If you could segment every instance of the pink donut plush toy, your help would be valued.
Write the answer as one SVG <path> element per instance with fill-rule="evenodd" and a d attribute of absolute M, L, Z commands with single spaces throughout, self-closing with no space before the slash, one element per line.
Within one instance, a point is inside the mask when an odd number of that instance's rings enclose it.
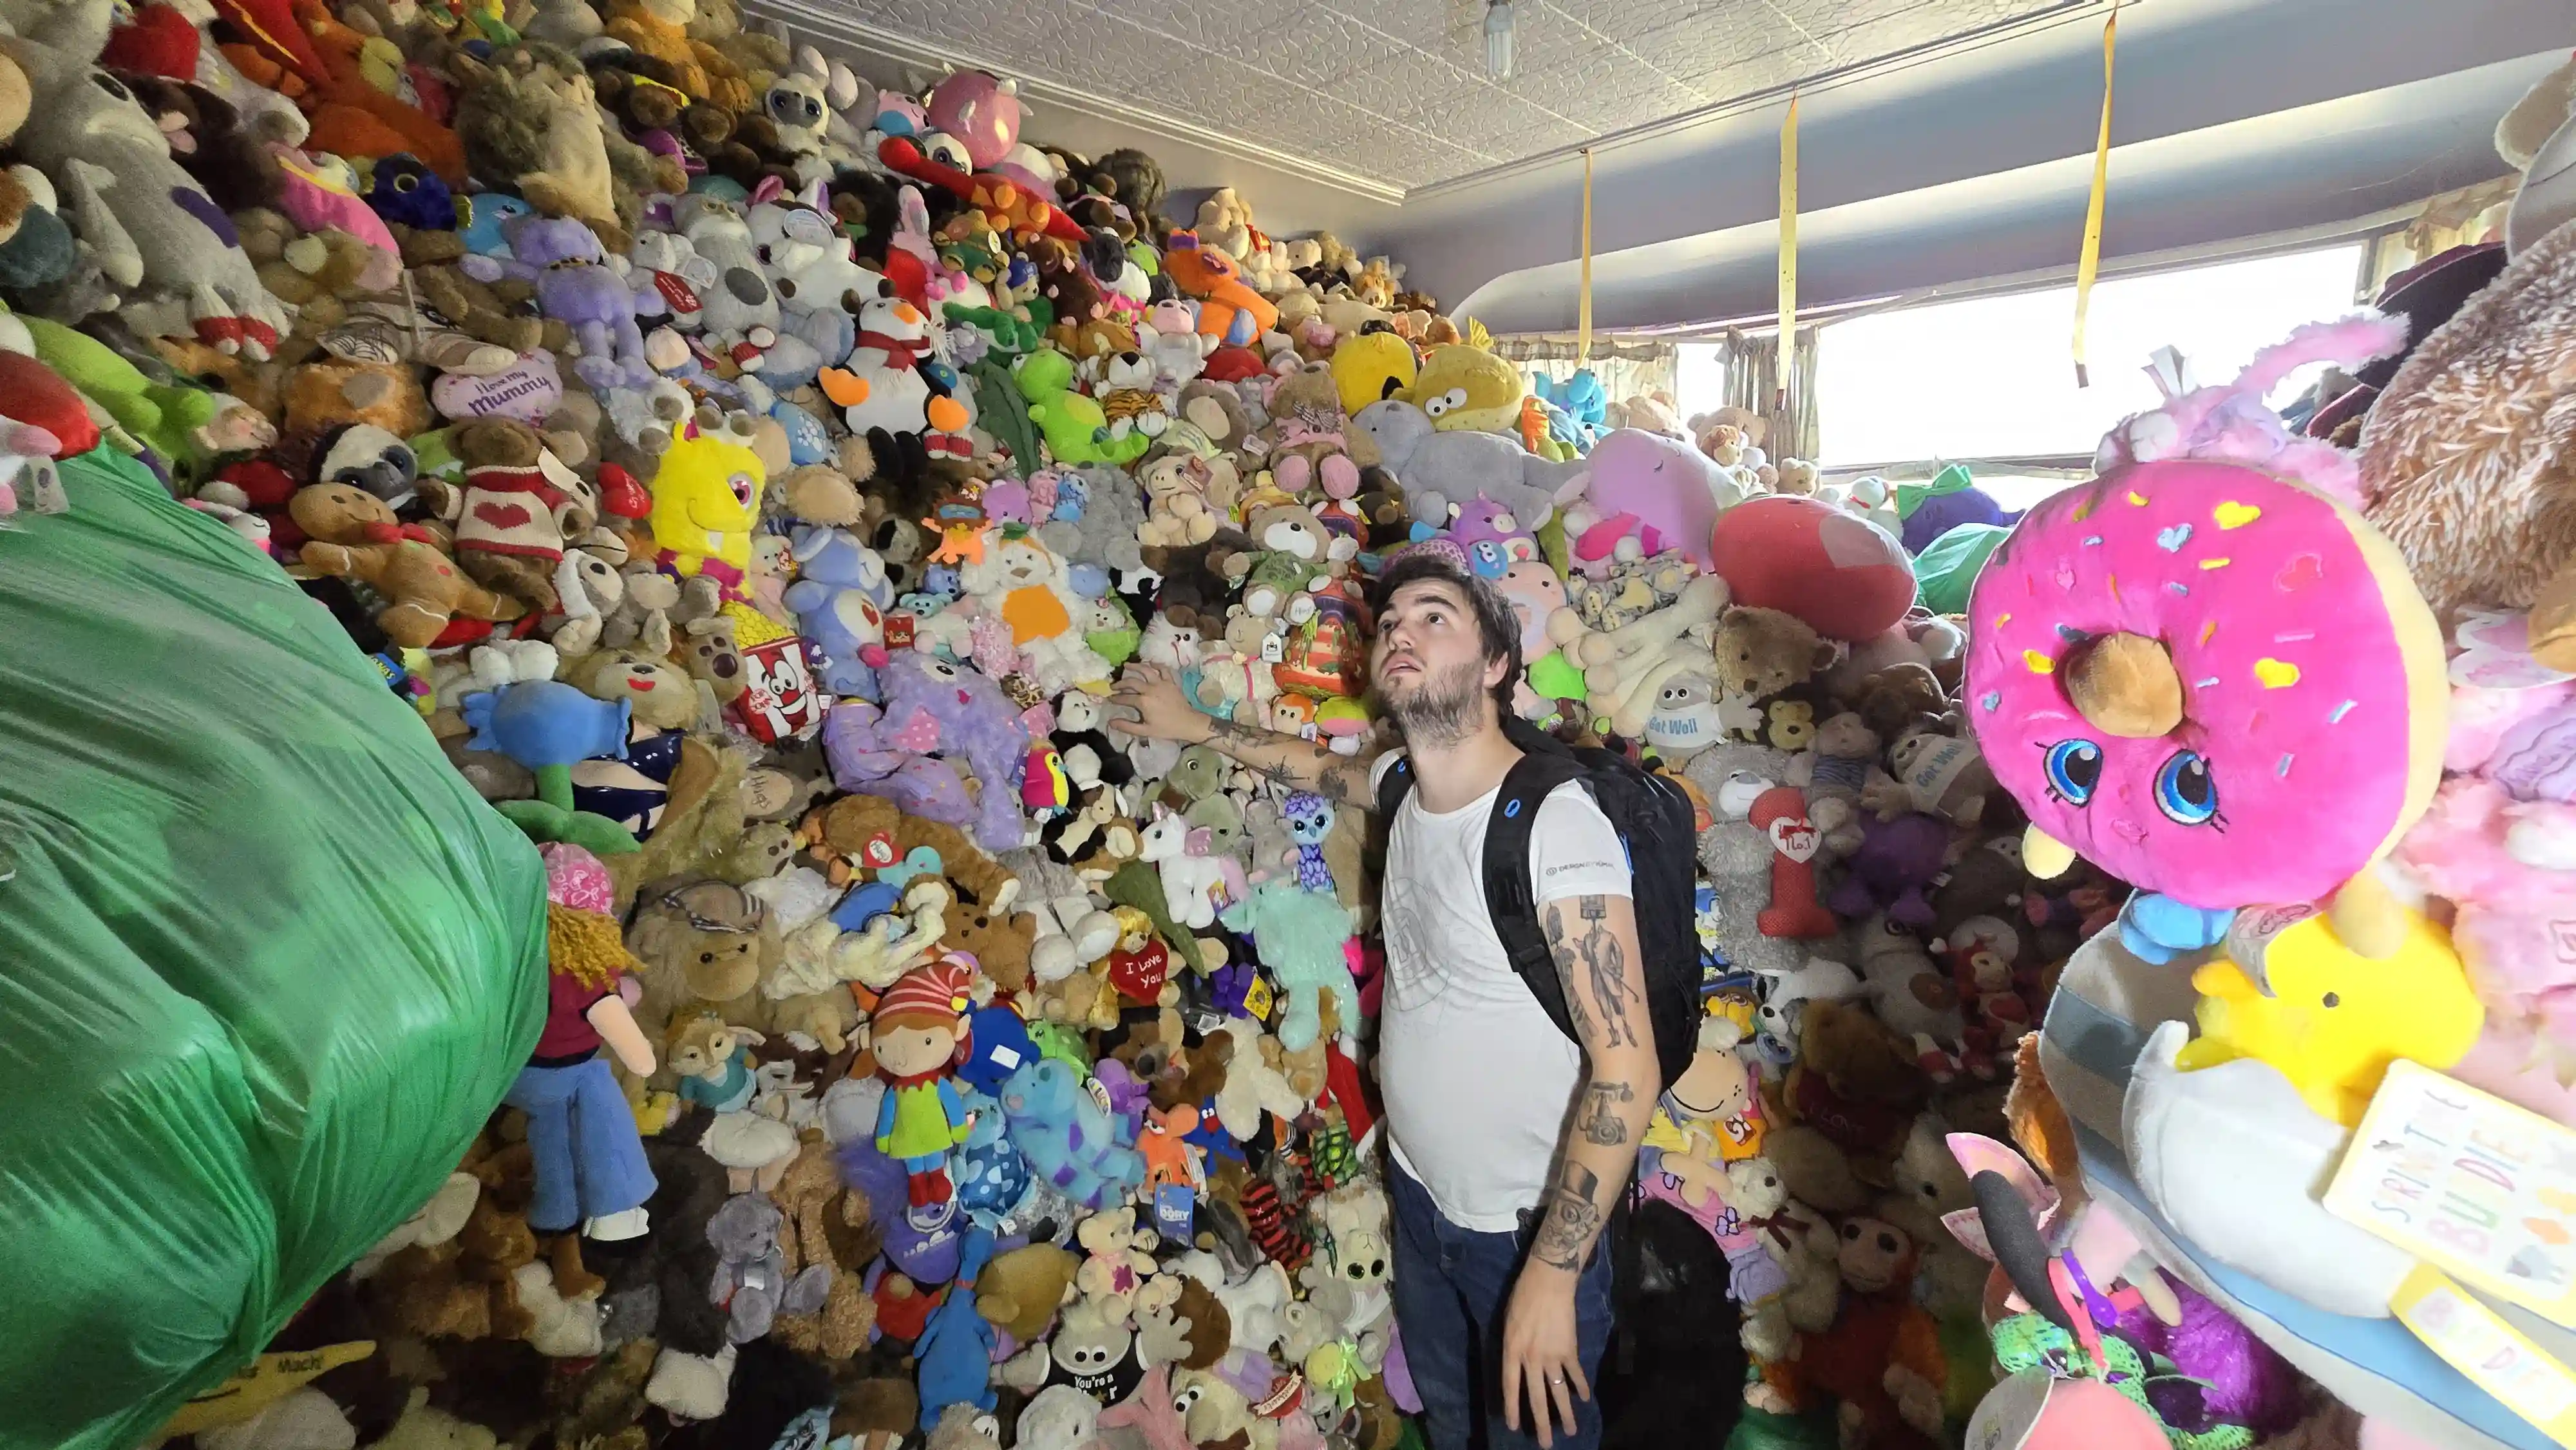
<path fill-rule="evenodd" d="M 2307 330 L 2261 356 L 2234 385 L 2186 393 L 2112 435 L 2099 478 L 2035 507 L 1989 560 L 1972 594 L 1966 713 L 1989 766 L 2032 821 L 2024 859 L 2037 877 L 2057 876 L 2078 853 L 2141 890 L 2121 919 L 2122 943 L 2151 962 L 2217 944 L 2240 907 L 2329 901 L 2336 930 L 2356 952 L 2384 957 L 2403 939 L 2403 918 L 2372 869 L 2427 807 L 2440 776 L 2449 702 L 2441 633 L 2393 545 L 2345 503 L 2280 473 L 2350 489 L 2350 468 L 2338 457 L 2321 469 L 2260 401 L 2298 363 L 2389 346 L 2389 331 L 2372 319 Z"/>

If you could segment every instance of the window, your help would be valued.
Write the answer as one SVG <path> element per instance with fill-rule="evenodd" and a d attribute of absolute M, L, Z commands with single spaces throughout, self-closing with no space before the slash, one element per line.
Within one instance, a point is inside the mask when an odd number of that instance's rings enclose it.
<path fill-rule="evenodd" d="M 2090 389 L 2076 388 L 2070 351 L 2073 286 L 1896 309 L 1824 326 L 1819 345 L 1817 389 L 1823 466 L 1830 470 L 1945 459 L 2090 456 L 2110 426 L 2161 401 L 2146 368 L 2150 354 L 2168 344 L 2180 350 L 2198 384 L 2221 383 L 2242 368 L 2259 348 L 2283 340 L 2298 325 L 2351 312 L 2363 247 L 2357 244 L 2103 281 L 2093 290 L 2089 330 Z M 2271 399 L 2285 405 L 2313 382 L 2316 371 L 2296 373 Z"/>

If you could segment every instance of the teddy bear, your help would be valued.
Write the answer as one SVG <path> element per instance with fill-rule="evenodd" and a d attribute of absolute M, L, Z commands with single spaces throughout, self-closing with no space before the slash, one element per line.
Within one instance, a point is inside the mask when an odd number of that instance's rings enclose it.
<path fill-rule="evenodd" d="M 1355 547 L 1326 530 L 1310 508 L 1295 503 L 1254 508 L 1246 522 L 1253 549 L 1231 556 L 1224 565 L 1227 579 L 1243 589 L 1239 607 L 1252 617 L 1289 626 L 1302 625 L 1316 613 L 1313 589 L 1333 577 L 1336 567 L 1355 555 Z"/>
<path fill-rule="evenodd" d="M 1934 815 L 1960 828 L 1973 829 L 1982 821 L 1990 802 L 2000 798 L 2000 788 L 1974 742 L 1965 736 L 1930 730 L 1917 730 L 1900 738 L 1888 755 L 1891 778 L 1864 792 L 1866 802 L 1885 820 L 1906 811 Z"/>
<path fill-rule="evenodd" d="M 1777 1085 L 1766 1085 L 1766 1108 L 1781 1125 L 1808 1124 L 1848 1155 L 1853 1171 L 1865 1180 L 1883 1183 L 1930 1088 L 1910 1042 L 1899 1037 L 1857 1001 L 1815 999 L 1807 1002 L 1800 1022 L 1799 1058 Z"/>
<path fill-rule="evenodd" d="M 1350 426 L 1332 370 L 1326 363 L 1310 363 L 1275 378 L 1264 404 L 1271 418 L 1258 443 L 1281 488 L 1300 497 L 1315 489 L 1332 499 L 1348 500 L 1358 493 L 1362 469 L 1382 463 L 1374 437 Z"/>
<path fill-rule="evenodd" d="M 1166 548 L 1205 543 L 1214 536 L 1221 519 L 1234 500 L 1226 494 L 1234 480 L 1231 464 L 1214 464 L 1203 456 L 1178 450 L 1157 449 L 1141 460 L 1136 473 L 1149 501 L 1147 518 L 1137 537 L 1141 546 Z"/>
<path fill-rule="evenodd" d="M 1087 1216 L 1077 1227 L 1075 1236 L 1087 1254 L 1076 1275 L 1075 1286 L 1087 1299 L 1112 1318 L 1125 1319 L 1132 1317 L 1158 1268 L 1153 1252 L 1160 1244 L 1160 1236 L 1149 1226 L 1138 1226 L 1133 1204 Z"/>
<path fill-rule="evenodd" d="M 410 1246 L 386 1258 L 371 1282 L 371 1294 L 386 1322 L 423 1337 L 519 1339 L 535 1327 L 535 1318 L 518 1303 L 516 1269 L 538 1261 L 538 1247 L 523 1214 L 504 1211 L 489 1192 L 480 1197 L 457 1236 L 443 1244 Z"/>
<path fill-rule="evenodd" d="M 866 1348 L 876 1323 L 876 1303 L 860 1276 L 881 1250 L 881 1235 L 870 1217 L 867 1193 L 842 1185 L 828 1140 L 818 1128 L 806 1128 L 796 1159 L 770 1195 L 788 1219 L 788 1231 L 778 1243 L 786 1275 L 797 1275 L 818 1265 L 829 1272 L 829 1285 L 816 1312 L 782 1312 L 769 1331 L 786 1348 L 842 1361 Z"/>
<path fill-rule="evenodd" d="M 386 601 L 375 619 L 387 638 L 406 648 L 428 648 L 445 631 L 454 615 L 499 623 L 521 617 L 526 606 L 476 584 L 451 558 L 429 543 L 404 532 L 391 505 L 352 484 L 324 484 L 300 489 L 289 502 L 289 513 L 308 540 L 299 553 L 300 562 L 319 573 L 362 581 Z"/>

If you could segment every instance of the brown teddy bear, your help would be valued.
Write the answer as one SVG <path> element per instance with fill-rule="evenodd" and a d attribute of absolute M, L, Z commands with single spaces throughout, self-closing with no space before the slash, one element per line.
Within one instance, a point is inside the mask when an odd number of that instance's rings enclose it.
<path fill-rule="evenodd" d="M 389 504 L 353 485 L 323 484 L 300 489 L 289 502 L 290 516 L 309 539 L 298 555 L 304 566 L 324 575 L 360 579 L 388 601 L 375 620 L 390 640 L 407 648 L 427 648 L 445 631 L 454 615 L 495 622 L 517 619 L 525 612 L 524 605 L 481 587 L 435 546 L 405 532 Z"/>
<path fill-rule="evenodd" d="M 1771 1120 L 1783 1124 L 1807 1123 L 1850 1155 L 1854 1170 L 1866 1181 L 1882 1187 L 1919 1110 L 1929 1096 L 1929 1085 L 1910 1046 L 1859 1003 L 1812 999 L 1806 1002 L 1801 1027 L 1800 1056 L 1775 1091 L 1766 1086 L 1766 1105 L 1776 1110 Z"/>
<path fill-rule="evenodd" d="M 1847 702 L 1882 740 L 1893 741 L 1920 730 L 1942 731 L 1949 701 L 1937 678 L 1923 665 L 1905 661 L 1882 669 L 1865 678 L 1855 699 Z"/>
<path fill-rule="evenodd" d="M 601 651 L 581 660 L 568 680 L 596 699 L 614 702 L 624 700 L 631 705 L 633 719 L 655 730 L 684 729 L 697 722 L 700 700 L 693 680 L 674 664 L 633 651 Z"/>
<path fill-rule="evenodd" d="M 263 284 L 273 295 L 297 308 L 297 330 L 315 336 L 344 319 L 348 299 L 390 289 L 399 282 L 400 269 L 395 257 L 338 228 L 306 233 L 275 211 L 262 208 L 237 213 L 236 226 L 245 254 L 250 257 Z"/>
<path fill-rule="evenodd" d="M 660 1036 L 678 1011 L 695 1003 L 712 1007 L 726 1022 L 766 1031 L 770 1028 L 769 1005 L 756 990 L 783 958 L 783 943 L 757 900 L 730 883 L 710 878 L 677 884 L 640 903 L 626 934 L 627 947 L 643 962 L 642 996 L 632 1015 L 649 1035 Z"/>
<path fill-rule="evenodd" d="M 995 911 L 1005 911 L 1018 896 L 1018 878 L 953 826 L 907 814 L 882 797 L 854 793 L 808 813 L 799 830 L 800 842 L 824 865 L 833 885 L 847 884 L 858 871 L 878 868 L 904 860 L 912 851 L 925 847 L 939 855 L 942 873 L 962 889 L 962 895 Z"/>
<path fill-rule="evenodd" d="M 514 1271 L 539 1259 L 535 1238 L 522 1215 L 503 1211 L 488 1194 L 478 1201 L 461 1232 L 445 1244 L 404 1248 L 387 1259 L 373 1280 L 380 1311 L 389 1323 L 419 1336 L 468 1339 L 520 1337 L 534 1327 L 535 1319 L 518 1302 Z"/>
<path fill-rule="evenodd" d="M 1004 908 L 986 906 L 958 890 L 955 903 L 945 913 L 948 947 L 973 955 L 983 973 L 1003 992 L 1018 994 L 1030 985 L 1030 956 L 1036 940 L 1037 917 L 1031 912 L 1010 913 Z"/>
<path fill-rule="evenodd" d="M 450 508 L 458 563 L 479 582 L 541 611 L 558 607 L 553 575 L 562 559 L 568 537 L 579 537 L 598 521 L 595 501 L 575 474 L 543 466 L 551 461 L 537 432 L 526 424 L 502 418 L 479 418 L 450 430 L 450 445 L 463 467 L 463 482 Z"/>
<path fill-rule="evenodd" d="M 1720 617 L 1711 645 L 1716 679 L 1724 690 L 1747 699 L 1765 699 L 1803 684 L 1833 664 L 1837 649 L 1805 622 L 1786 612 L 1749 606 L 1731 606 Z"/>
<path fill-rule="evenodd" d="M 788 1348 L 829 1360 L 844 1360 L 866 1348 L 876 1321 L 876 1304 L 861 1282 L 861 1273 L 882 1249 L 882 1237 L 872 1218 L 868 1196 L 841 1183 L 830 1146 L 819 1129 L 805 1129 L 798 1155 L 771 1195 L 789 1224 L 777 1243 L 784 1258 L 783 1275 L 792 1281 L 807 1265 L 829 1265 L 833 1277 L 822 1308 L 811 1314 L 779 1314 L 771 1334 Z"/>
<path fill-rule="evenodd" d="M 996 1255 L 974 1281 L 976 1313 L 1023 1345 L 1038 1341 L 1071 1291 L 1083 1259 L 1071 1251 L 1053 1243 L 1038 1241 Z"/>

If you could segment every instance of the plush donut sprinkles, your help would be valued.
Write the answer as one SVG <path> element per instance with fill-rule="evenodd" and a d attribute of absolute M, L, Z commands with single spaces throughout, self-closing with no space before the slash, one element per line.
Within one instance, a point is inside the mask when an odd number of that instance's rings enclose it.
<path fill-rule="evenodd" d="M 1993 555 L 1973 592 L 1964 706 L 1989 766 L 2041 832 L 2140 888 L 2206 908 L 2322 900 L 2380 856 L 2424 808 L 2437 781 L 2446 723 L 2440 630 L 2390 544 L 2355 513 L 2312 491 L 2240 465 L 2179 460 L 2123 468 L 2037 506 Z M 2137 705 L 2179 686 L 2180 718 Z"/>

